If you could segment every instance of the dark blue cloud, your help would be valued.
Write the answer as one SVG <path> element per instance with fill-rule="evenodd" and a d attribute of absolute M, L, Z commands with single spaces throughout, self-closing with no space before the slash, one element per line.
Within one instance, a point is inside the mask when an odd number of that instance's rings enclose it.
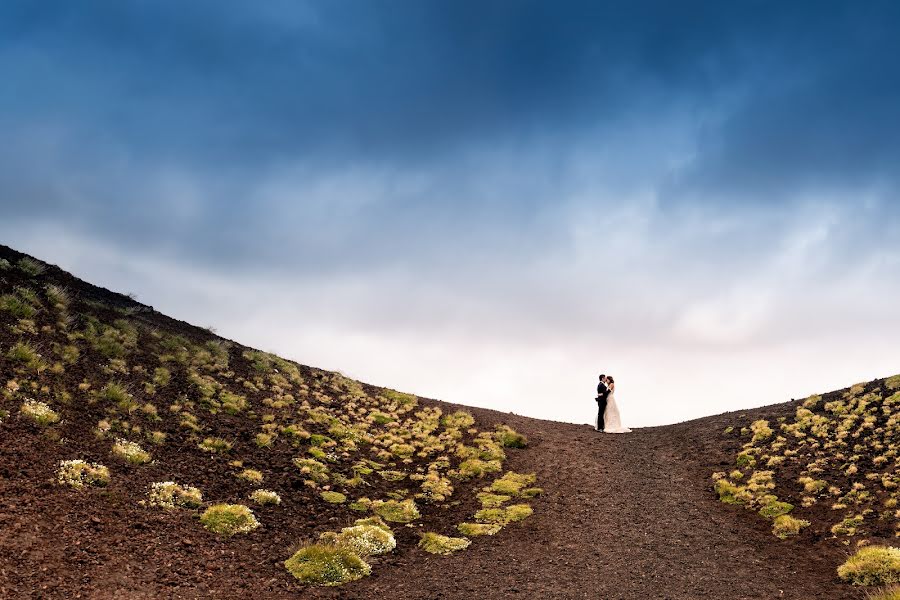
<path fill-rule="evenodd" d="M 876 54 L 887 69 L 896 41 L 881 48 L 862 47 L 871 28 L 884 28 L 897 17 L 890 4 L 866 3 L 858 15 L 849 4 L 718 3 L 495 2 L 330 2 L 276 3 L 260 9 L 241 2 L 173 2 L 5 3 L 2 10 L 4 71 L 13 84 L 2 97 L 3 111 L 11 121 L 61 120 L 143 155 L 193 161 L 229 159 L 244 164 L 286 155 L 401 157 L 407 160 L 498 136 L 529 139 L 528 135 L 614 123 L 622 113 L 688 98 L 702 113 L 705 102 L 754 72 L 760 59 L 770 61 L 774 80 L 790 76 L 800 53 L 804 69 Z M 822 81 L 823 92 L 846 83 Z"/>
<path fill-rule="evenodd" d="M 434 244 L 436 252 L 494 246 L 504 239 L 519 253 L 536 238 L 559 244 L 566 238 L 549 214 L 561 197 L 580 195 L 567 164 L 571 155 L 617 140 L 617 147 L 598 154 L 597 170 L 642 176 L 670 204 L 790 201 L 806 192 L 878 187 L 885 198 L 896 200 L 900 93 L 899 3 L 891 2 L 655 2 L 435 1 L 375 2 L 99 1 L 89 2 L 4 2 L 0 7 L 0 121 L 0 186 L 7 216 L 57 218 L 131 243 L 164 239 L 188 253 L 227 260 L 261 253 L 259 239 L 281 240 L 295 251 L 342 262 L 361 258 L 351 248 L 366 247 L 366 258 L 403 255 L 405 243 Z M 308 181 L 356 169 L 380 181 L 339 188 L 338 193 L 372 196 L 340 221 L 311 214 Z M 178 212 L 159 198 L 172 187 L 159 181 L 174 169 L 192 175 L 194 211 Z M 259 187 L 287 172 L 279 201 L 259 202 Z M 663 134 L 668 122 L 678 124 L 684 138 L 675 148 Z M 632 138 L 629 132 L 643 125 L 661 135 Z M 499 168 L 504 172 L 492 188 L 481 183 Z M 317 234 L 324 226 L 336 229 L 330 243 Z M 414 185 L 419 172 L 428 183 Z"/>

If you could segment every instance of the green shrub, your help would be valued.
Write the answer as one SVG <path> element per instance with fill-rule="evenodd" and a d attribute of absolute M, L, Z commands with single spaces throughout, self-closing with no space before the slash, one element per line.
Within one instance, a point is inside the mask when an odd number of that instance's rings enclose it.
<path fill-rule="evenodd" d="M 511 496 L 518 496 L 525 486 L 533 484 L 537 477 L 533 474 L 521 474 L 509 471 L 500 478 L 494 481 L 490 486 L 490 490 L 499 494 Z"/>
<path fill-rule="evenodd" d="M 775 516 L 773 524 L 773 534 L 782 539 L 795 535 L 798 535 L 801 529 L 810 525 L 809 521 L 795 518 L 785 514 Z"/>
<path fill-rule="evenodd" d="M 102 389 L 100 393 L 103 399 L 116 403 L 118 407 L 129 412 L 135 410 L 138 404 L 124 386 L 116 382 L 108 382 Z"/>
<path fill-rule="evenodd" d="M 46 265 L 40 261 L 29 257 L 22 257 L 16 264 L 17 268 L 26 275 L 30 277 L 37 277 L 44 273 L 46 269 Z"/>
<path fill-rule="evenodd" d="M 386 470 L 382 470 L 377 472 L 384 480 L 392 482 L 400 481 L 406 477 L 406 473 L 400 471 Z"/>
<path fill-rule="evenodd" d="M 217 504 L 206 509 L 200 518 L 202 524 L 208 530 L 221 535 L 230 536 L 240 533 L 247 533 L 260 526 L 250 508 L 244 505 L 236 504 Z"/>
<path fill-rule="evenodd" d="M 462 410 L 458 410 L 453 413 L 443 416 L 440 423 L 446 428 L 453 428 L 464 429 L 472 426 L 475 422 L 474 416 L 467 412 Z"/>
<path fill-rule="evenodd" d="M 12 294 L 5 294 L 0 297 L 0 310 L 8 312 L 14 317 L 18 319 L 31 319 L 37 312 L 34 306 L 26 302 L 16 295 Z"/>
<path fill-rule="evenodd" d="M 295 458 L 293 462 L 300 470 L 301 474 L 307 476 L 312 480 L 318 483 L 324 483 L 330 480 L 327 466 L 317 460 L 309 458 Z"/>
<path fill-rule="evenodd" d="M 43 361 L 41 356 L 33 346 L 26 342 L 19 341 L 10 348 L 7 353 L 7 358 L 34 371 L 40 371 L 47 367 Z"/>
<path fill-rule="evenodd" d="M 135 465 L 145 464 L 151 461 L 151 455 L 145 451 L 136 443 L 120 438 L 114 442 L 112 449 L 112 453 L 118 457 L 124 459 L 129 463 Z"/>
<path fill-rule="evenodd" d="M 759 514 L 765 518 L 769 519 L 773 519 L 779 516 L 785 515 L 790 512 L 794 508 L 792 504 L 775 500 L 766 503 L 759 511 Z"/>
<path fill-rule="evenodd" d="M 459 466 L 457 472 L 457 476 L 462 479 L 469 479 L 477 477 L 482 477 L 487 474 L 494 473 L 500 471 L 502 467 L 500 460 L 493 460 L 487 461 L 476 458 L 472 458 L 463 461 Z"/>
<path fill-rule="evenodd" d="M 236 415 L 243 411 L 248 407 L 248 403 L 245 397 L 240 395 L 233 394 L 224 390 L 220 392 L 219 397 L 221 404 L 223 410 L 229 414 Z"/>
<path fill-rule="evenodd" d="M 45 288 L 46 294 L 52 305 L 61 309 L 65 309 L 68 305 L 70 301 L 69 295 L 66 289 L 60 286 L 53 284 L 48 284 Z"/>
<path fill-rule="evenodd" d="M 498 523 L 462 523 L 457 526 L 458 531 L 468 537 L 486 535 L 493 535 L 502 529 L 503 525 Z"/>
<path fill-rule="evenodd" d="M 511 428 L 505 425 L 497 425 L 495 436 L 498 441 L 503 447 L 512 448 L 526 448 L 528 441 L 524 435 L 518 433 Z"/>
<path fill-rule="evenodd" d="M 171 372 L 167 369 L 163 367 L 154 368 L 153 382 L 155 386 L 161 387 L 165 387 L 170 383 L 171 379 Z"/>
<path fill-rule="evenodd" d="M 511 499 L 512 496 L 496 494 L 485 492 L 481 492 L 476 495 L 483 508 L 495 508 L 500 506 L 505 502 Z"/>
<path fill-rule="evenodd" d="M 346 502 L 347 498 L 345 494 L 339 492 L 331 491 L 324 491 L 320 493 L 321 498 L 329 503 L 337 504 L 341 504 Z"/>
<path fill-rule="evenodd" d="M 339 585 L 365 577 L 371 573 L 371 567 L 350 549 L 336 545 L 320 544 L 314 544 L 300 549 L 284 563 L 287 570 L 297 579 L 308 584 L 330 586 Z"/>
<path fill-rule="evenodd" d="M 232 444 L 223 438 L 215 437 L 208 437 L 198 444 L 199 448 L 204 451 L 214 453 L 223 453 L 228 451 L 232 448 Z"/>
<path fill-rule="evenodd" d="M 401 523 L 408 523 L 420 518 L 419 510 L 412 499 L 407 499 L 402 501 L 393 500 L 383 501 L 377 501 L 373 503 L 373 509 L 375 513 L 387 521 Z"/>
<path fill-rule="evenodd" d="M 885 546 L 867 546 L 862 548 L 839 567 L 837 571 L 840 578 L 845 581 L 858 585 L 883 585 L 900 583 L 900 548 Z"/>
<path fill-rule="evenodd" d="M 427 552 L 434 554 L 444 555 L 448 555 L 456 551 L 462 550 L 468 547 L 471 543 L 469 539 L 451 537 L 429 532 L 423 535 L 419 542 L 418 546 Z"/>

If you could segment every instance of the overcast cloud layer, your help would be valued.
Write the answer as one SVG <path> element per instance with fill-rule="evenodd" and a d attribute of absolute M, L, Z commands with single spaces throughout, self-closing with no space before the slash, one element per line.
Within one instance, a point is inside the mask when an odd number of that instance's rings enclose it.
<path fill-rule="evenodd" d="M 900 372 L 900 180 L 900 4 L 893 2 L 724 3 L 658 2 L 287 2 L 218 2 L 3 2 L 0 13 L 0 241 L 61 265 L 88 280 L 128 292 L 178 318 L 213 326 L 230 338 L 369 381 L 451 401 L 576 422 L 590 421 L 594 380 L 601 370 L 617 374 L 625 419 L 636 425 L 656 424 L 783 400 Z"/>

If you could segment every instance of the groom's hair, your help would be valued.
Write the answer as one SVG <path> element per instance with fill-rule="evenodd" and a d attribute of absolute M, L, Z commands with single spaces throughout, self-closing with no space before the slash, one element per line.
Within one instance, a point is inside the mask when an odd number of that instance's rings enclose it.
<path fill-rule="evenodd" d="M 603 380 L 606 376 L 603 374 L 602 373 L 599 377 L 600 380 Z"/>

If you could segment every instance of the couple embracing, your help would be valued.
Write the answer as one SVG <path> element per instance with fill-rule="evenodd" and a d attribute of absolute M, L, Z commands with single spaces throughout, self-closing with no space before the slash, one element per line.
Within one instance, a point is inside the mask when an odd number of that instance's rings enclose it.
<path fill-rule="evenodd" d="M 600 375 L 598 384 L 596 401 L 598 405 L 598 415 L 597 419 L 596 430 L 605 433 L 628 433 L 632 430 L 622 426 L 620 414 L 615 398 L 615 382 L 613 376 Z"/>

